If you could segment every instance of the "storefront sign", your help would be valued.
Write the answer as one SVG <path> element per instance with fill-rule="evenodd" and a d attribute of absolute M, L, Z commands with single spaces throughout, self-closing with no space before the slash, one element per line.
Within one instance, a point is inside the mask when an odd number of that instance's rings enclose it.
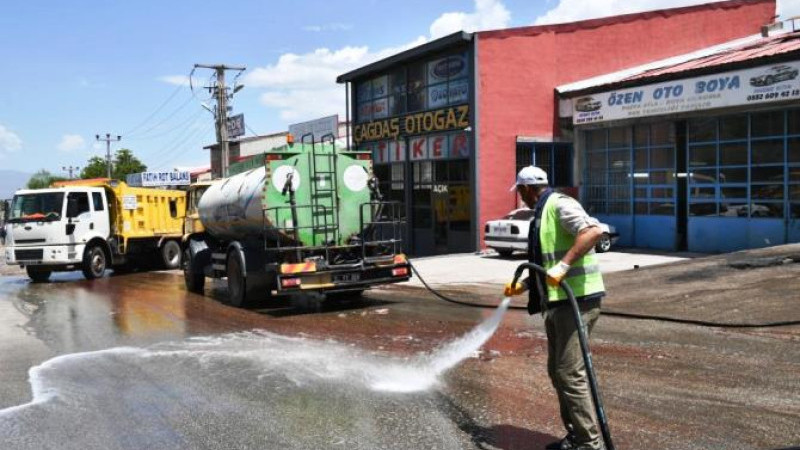
<path fill-rule="evenodd" d="M 608 92 L 573 99 L 573 123 L 577 125 L 615 120 L 680 113 L 693 111 L 753 104 L 759 104 L 800 99 L 800 62 L 790 62 L 679 80 Z"/>
<path fill-rule="evenodd" d="M 187 171 L 162 171 L 160 172 L 143 172 L 139 174 L 133 174 L 140 176 L 140 184 L 132 184 L 145 187 L 160 186 L 169 186 L 190 185 L 190 173 Z"/>
<path fill-rule="evenodd" d="M 354 125 L 354 141 L 357 143 L 388 139 L 396 139 L 402 136 L 428 133 L 467 128 L 469 124 L 469 105 L 461 105 L 441 109 L 410 114 L 404 116 L 391 118 L 383 120 L 374 120 L 370 122 Z"/>
<path fill-rule="evenodd" d="M 467 65 L 465 55 L 454 55 L 432 61 L 427 65 L 428 79 L 428 85 L 439 83 L 461 77 L 467 76 Z"/>
<path fill-rule="evenodd" d="M 401 162 L 406 160 L 406 154 L 413 161 L 455 159 L 469 158 L 470 154 L 469 140 L 467 132 L 459 132 L 448 134 L 437 134 L 429 136 L 421 136 L 408 139 L 409 150 L 406 149 L 405 139 L 390 141 L 382 141 L 372 144 L 363 144 L 362 149 L 371 151 L 374 163 L 383 164 Z"/>
<path fill-rule="evenodd" d="M 228 137 L 231 138 L 242 136 L 245 134 L 245 129 L 244 114 L 238 114 L 227 119 L 227 129 Z"/>
<path fill-rule="evenodd" d="M 428 107 L 440 107 L 448 104 L 464 102 L 468 100 L 468 83 L 466 79 L 434 86 L 428 88 Z"/>

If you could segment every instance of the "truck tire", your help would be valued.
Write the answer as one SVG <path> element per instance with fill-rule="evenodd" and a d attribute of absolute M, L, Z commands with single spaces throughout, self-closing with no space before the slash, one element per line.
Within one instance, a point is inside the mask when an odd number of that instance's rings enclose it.
<path fill-rule="evenodd" d="M 198 270 L 197 264 L 192 258 L 190 249 L 188 248 L 184 250 L 182 263 L 183 267 L 185 283 L 187 291 L 202 294 L 204 289 L 205 277 L 203 272 Z"/>
<path fill-rule="evenodd" d="M 228 255 L 226 267 L 227 267 L 228 297 L 228 303 L 232 306 L 243 308 L 249 307 L 252 300 L 252 295 L 248 295 L 248 291 L 247 280 L 244 273 L 244 268 L 239 255 L 237 251 L 231 251 Z"/>
<path fill-rule="evenodd" d="M 26 266 L 26 271 L 28 275 L 34 283 L 40 283 L 47 282 L 52 272 L 51 270 L 41 268 L 37 267 Z"/>
<path fill-rule="evenodd" d="M 90 280 L 102 277 L 108 265 L 108 258 L 102 246 L 95 244 L 91 244 L 85 249 L 82 265 L 82 270 L 84 277 L 88 280 Z"/>
<path fill-rule="evenodd" d="M 164 268 L 168 270 L 172 270 L 180 268 L 181 264 L 181 251 L 180 246 L 177 241 L 169 240 L 163 243 L 160 250 Z"/>

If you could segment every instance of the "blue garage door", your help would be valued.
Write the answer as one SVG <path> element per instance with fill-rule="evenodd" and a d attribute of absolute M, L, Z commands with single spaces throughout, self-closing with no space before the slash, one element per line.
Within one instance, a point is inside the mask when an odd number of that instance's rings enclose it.
<path fill-rule="evenodd" d="M 602 221 L 614 225 L 620 234 L 619 245 L 673 250 L 676 244 L 676 220 L 675 133 L 673 123 L 659 123 L 586 131 L 582 135 L 586 149 L 583 198 L 589 212 Z"/>
<path fill-rule="evenodd" d="M 800 110 L 794 109 L 696 119 L 688 121 L 689 175 L 689 207 L 688 238 L 690 250 L 706 252 L 721 252 L 762 247 L 800 241 L 800 172 Z"/>

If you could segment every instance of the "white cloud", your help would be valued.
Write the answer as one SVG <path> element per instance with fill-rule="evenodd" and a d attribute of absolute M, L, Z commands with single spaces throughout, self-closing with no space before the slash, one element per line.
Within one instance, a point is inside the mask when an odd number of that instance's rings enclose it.
<path fill-rule="evenodd" d="M 511 17 L 510 13 L 500 0 L 475 0 L 475 11 L 471 13 L 457 12 L 451 12 L 445 13 L 435 20 L 430 27 L 430 34 L 433 39 L 462 30 L 470 32 L 489 29 L 494 29 L 505 28 L 509 26 Z"/>
<path fill-rule="evenodd" d="M 320 48 L 306 54 L 285 53 L 274 63 L 248 71 L 242 82 L 249 87 L 266 89 L 259 97 L 263 105 L 278 109 L 281 119 L 288 122 L 301 121 L 332 114 L 345 115 L 345 100 L 344 87 L 336 83 L 336 77 L 351 70 L 361 67 L 459 30 L 471 31 L 507 27 L 510 23 L 510 13 L 500 0 L 475 0 L 473 12 L 452 12 L 443 14 L 433 21 L 429 29 L 431 36 L 420 36 L 404 45 L 374 50 L 366 46 L 349 46 L 336 49 Z M 305 27 L 309 31 L 326 31 L 325 25 Z M 342 28 L 337 24 L 329 24 L 329 29 Z"/>
<path fill-rule="evenodd" d="M 17 134 L 16 134 L 2 125 L 0 125 L 0 158 L 6 153 L 18 151 L 22 148 L 22 141 Z"/>
<path fill-rule="evenodd" d="M 86 143 L 83 137 L 79 135 L 73 134 L 67 134 L 62 136 L 60 143 L 56 146 L 58 150 L 64 152 L 72 152 L 76 150 L 80 150 L 85 149 Z"/>
<path fill-rule="evenodd" d="M 316 32 L 325 32 L 348 31 L 354 27 L 350 24 L 340 23 L 328 23 L 330 24 L 316 25 L 308 25 L 301 28 L 305 31 Z"/>
<path fill-rule="evenodd" d="M 162 76 L 157 79 L 163 82 L 177 86 L 189 86 L 189 76 L 185 75 L 171 75 L 167 76 Z M 192 83 L 194 87 L 202 86 L 203 81 L 196 77 L 192 77 Z"/>
<path fill-rule="evenodd" d="M 713 2 L 722 0 L 560 0 L 557 6 L 536 19 L 535 24 L 548 24 L 569 22 L 652 10 L 681 7 Z"/>
<path fill-rule="evenodd" d="M 281 55 L 275 64 L 257 68 L 247 74 L 243 83 L 250 87 L 267 89 L 259 98 L 262 104 L 279 110 L 281 119 L 287 122 L 302 121 L 333 114 L 345 115 L 345 101 L 344 86 L 336 83 L 336 77 L 346 72 L 427 42 L 427 38 L 422 36 L 404 45 L 371 52 L 367 46 L 359 47 L 344 47 L 338 50 L 323 48 L 302 55 L 291 53 Z"/>
<path fill-rule="evenodd" d="M 794 0 L 777 0 L 777 12 L 780 16 L 780 20 L 785 20 L 794 17 L 800 17 L 800 1 Z"/>

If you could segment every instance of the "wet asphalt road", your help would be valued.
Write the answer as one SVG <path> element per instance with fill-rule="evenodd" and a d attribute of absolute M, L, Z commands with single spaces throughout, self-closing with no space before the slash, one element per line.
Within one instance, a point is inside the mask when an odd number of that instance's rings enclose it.
<path fill-rule="evenodd" d="M 179 272 L 156 272 L 115 276 L 89 282 L 74 274 L 56 274 L 48 284 L 30 284 L 24 276 L 0 276 L 0 442 L 8 449 L 231 449 L 235 448 L 280 449 L 536 449 L 561 436 L 556 401 L 546 375 L 546 343 L 541 319 L 513 310 L 506 315 L 499 330 L 483 349 L 442 375 L 432 376 L 425 359 L 433 350 L 464 335 L 488 317 L 493 310 L 457 306 L 435 300 L 423 290 L 400 287 L 371 292 L 361 299 L 323 304 L 307 299 L 268 303 L 255 310 L 230 309 L 219 301 L 226 292 L 223 283 L 208 286 L 205 297 L 185 292 Z M 770 330 L 729 330 L 605 317 L 598 324 L 591 344 L 617 448 L 713 449 L 788 448 L 800 444 L 800 355 L 797 326 Z M 454 295 L 492 300 L 495 287 L 477 287 Z"/>

